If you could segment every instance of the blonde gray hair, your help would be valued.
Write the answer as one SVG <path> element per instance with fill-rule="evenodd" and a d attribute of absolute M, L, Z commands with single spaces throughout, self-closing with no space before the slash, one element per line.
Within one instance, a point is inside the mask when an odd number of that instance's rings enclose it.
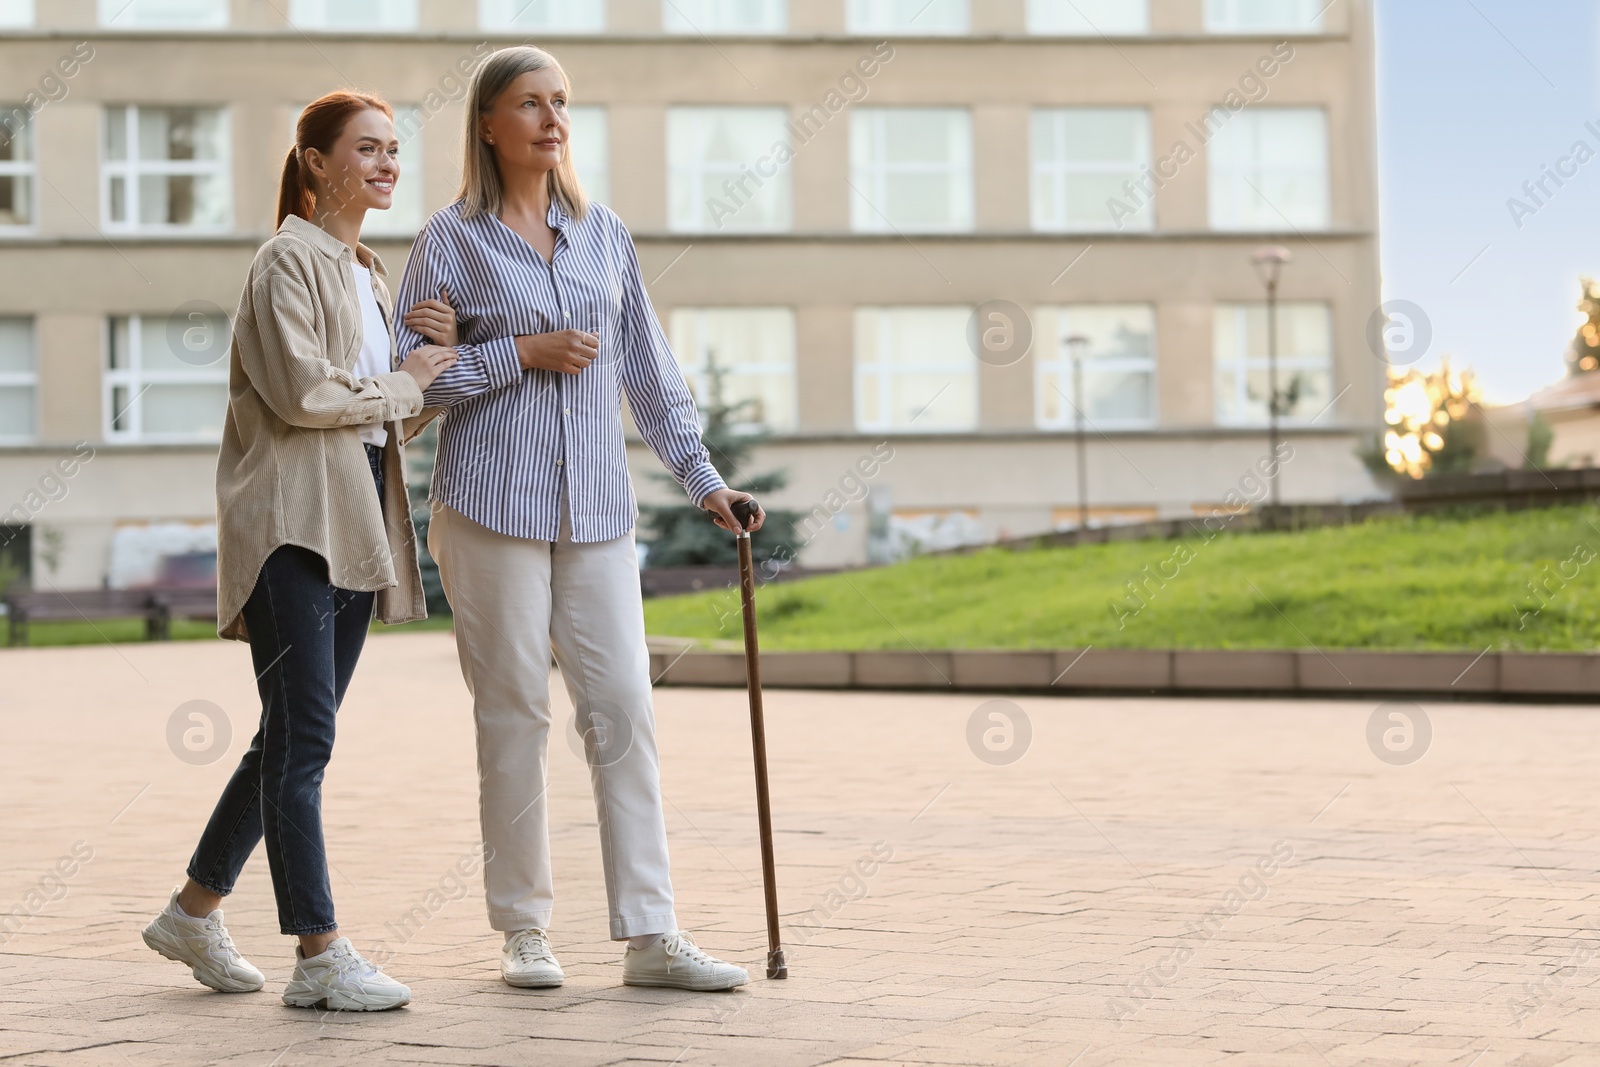
<path fill-rule="evenodd" d="M 498 215 L 503 205 L 503 182 L 492 147 L 485 143 L 480 132 L 480 117 L 492 109 L 496 100 L 523 74 L 544 69 L 555 69 L 560 75 L 570 103 L 571 91 L 570 79 L 555 57 L 542 49 L 530 46 L 515 46 L 494 51 L 474 72 L 467 95 L 462 180 L 458 196 L 463 203 L 462 217 L 469 219 L 485 213 Z M 589 202 L 578 179 L 569 136 L 561 162 L 548 176 L 550 196 L 573 218 L 581 220 L 586 214 Z"/>

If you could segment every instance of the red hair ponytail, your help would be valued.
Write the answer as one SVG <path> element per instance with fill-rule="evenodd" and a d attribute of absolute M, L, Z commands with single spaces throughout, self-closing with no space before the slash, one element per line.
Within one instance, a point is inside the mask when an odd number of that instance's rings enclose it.
<path fill-rule="evenodd" d="M 392 120 L 394 114 L 389 104 L 378 95 L 352 90 L 341 90 L 326 94 L 309 104 L 300 115 L 296 128 L 295 144 L 289 149 L 280 182 L 276 225 L 280 225 L 291 214 L 310 221 L 316 198 L 313 176 L 304 161 L 303 153 L 309 148 L 326 153 L 332 149 L 350 119 L 360 112 L 371 109 L 380 111 Z"/>

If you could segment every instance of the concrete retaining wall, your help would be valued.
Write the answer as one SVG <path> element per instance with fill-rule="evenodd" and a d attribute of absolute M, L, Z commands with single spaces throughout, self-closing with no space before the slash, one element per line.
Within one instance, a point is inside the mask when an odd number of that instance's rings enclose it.
<path fill-rule="evenodd" d="M 817 652 L 763 652 L 760 665 L 764 688 L 1073 692 L 1144 694 L 1231 694 L 1350 696 L 1393 695 L 1441 699 L 1574 700 L 1600 696 L 1600 654 L 1500 652 L 1471 653 L 1284 650 L 1159 650 L 1097 649 L 1081 650 L 1001 650 Z M 660 685 L 734 687 L 746 685 L 742 652 L 666 651 L 651 654 L 652 675 Z"/>

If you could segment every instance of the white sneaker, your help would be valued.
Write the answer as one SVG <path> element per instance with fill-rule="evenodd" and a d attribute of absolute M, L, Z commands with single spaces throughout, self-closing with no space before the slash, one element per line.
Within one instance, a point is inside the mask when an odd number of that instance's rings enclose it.
<path fill-rule="evenodd" d="M 237 951 L 223 923 L 223 912 L 219 909 L 202 919 L 193 918 L 182 912 L 177 903 L 179 891 L 175 888 L 166 907 L 142 932 L 143 940 L 151 948 L 166 958 L 189 965 L 195 978 L 203 985 L 221 992 L 248 992 L 262 989 L 265 977 Z"/>
<path fill-rule="evenodd" d="M 502 955 L 501 970 L 503 981 L 512 986 L 522 988 L 552 988 L 561 986 L 564 981 L 564 973 L 552 952 L 544 931 L 539 929 L 527 929 L 516 932 L 505 944 Z"/>
<path fill-rule="evenodd" d="M 357 953 L 347 937 L 338 937 L 323 953 L 307 959 L 300 947 L 296 947 L 297 966 L 282 998 L 286 1005 L 298 1007 L 311 1007 L 332 1011 L 380 1011 L 400 1007 L 410 1002 L 410 989 L 387 976 L 376 966 Z"/>
<path fill-rule="evenodd" d="M 625 985 L 668 987 L 699 991 L 715 991 L 731 989 L 749 983 L 749 973 L 744 969 L 709 956 L 694 944 L 687 933 L 679 931 L 661 937 L 646 949 L 627 948 L 623 963 L 623 981 Z"/>

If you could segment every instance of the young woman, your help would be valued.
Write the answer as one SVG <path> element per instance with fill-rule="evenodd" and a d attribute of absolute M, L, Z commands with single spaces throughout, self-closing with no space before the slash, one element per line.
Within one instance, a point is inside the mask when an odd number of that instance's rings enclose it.
<path fill-rule="evenodd" d="M 583 730 L 597 808 L 612 939 L 625 940 L 624 983 L 722 990 L 748 982 L 746 971 L 703 954 L 677 925 L 670 877 L 633 525 L 637 513 L 627 469 L 620 405 L 622 393 L 647 443 L 693 499 L 730 532 L 740 529 L 729 506 L 749 496 L 726 488 L 700 440 L 696 408 L 650 305 L 630 235 L 613 211 L 585 199 L 569 149 L 568 79 L 553 57 L 535 47 L 496 51 L 477 70 L 469 90 L 461 199 L 430 218 L 412 251 L 402 284 L 401 301 L 447 287 L 463 324 L 458 360 L 424 392 L 428 405 L 445 408 L 433 483 L 429 545 L 451 604 L 462 670 L 474 700 L 480 775 L 480 812 L 486 852 L 485 882 L 490 925 L 505 934 L 501 976 L 515 987 L 555 987 L 565 979 L 546 938 L 553 902 L 545 796 L 546 756 L 551 720 L 548 673 L 553 651 Z M 416 331 L 400 331 L 402 353 L 424 340 Z"/>
<path fill-rule="evenodd" d="M 142 936 L 151 949 L 190 966 L 200 983 L 226 993 L 258 990 L 265 979 L 234 947 L 219 909 L 258 841 L 265 840 L 282 933 L 298 937 L 297 962 L 283 1002 L 339 1010 L 381 1010 L 406 1004 L 410 992 L 360 956 L 335 923 L 320 814 L 320 787 L 334 742 L 335 718 L 374 613 L 390 625 L 425 617 L 401 448 L 404 421 L 422 412 L 424 389 L 456 359 L 451 348 L 423 344 L 396 367 L 382 263 L 358 239 L 366 211 L 389 208 L 399 171 L 391 108 L 377 96 L 340 91 L 315 100 L 301 115 L 281 181 L 277 231 L 252 263 L 236 316 L 230 358 L 229 402 L 218 469 L 219 634 L 249 642 L 262 705 L 260 727 L 213 811 L 180 887 Z M 454 343 L 454 315 L 446 302 L 428 300 L 411 309 L 406 320 L 419 333 L 447 346 Z"/>

